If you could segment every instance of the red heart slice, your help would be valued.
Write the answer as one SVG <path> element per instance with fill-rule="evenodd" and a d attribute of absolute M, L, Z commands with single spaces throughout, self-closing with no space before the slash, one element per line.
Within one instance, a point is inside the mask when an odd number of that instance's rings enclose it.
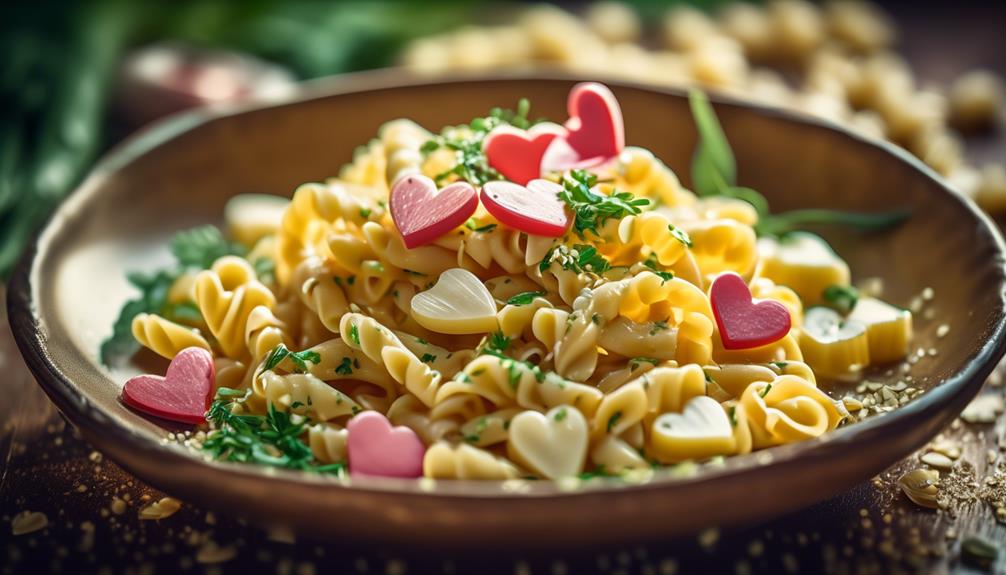
<path fill-rule="evenodd" d="M 468 182 L 457 182 L 449 185 L 438 191 L 435 182 L 426 176 L 418 175 L 411 175 L 398 180 L 393 186 L 390 196 L 390 209 L 392 217 L 408 248 L 414 248 L 431 242 L 464 223 L 478 208 L 478 193 Z"/>
<path fill-rule="evenodd" d="M 715 279 L 710 289 L 710 300 L 714 316 L 717 323 L 724 348 L 730 350 L 756 348 L 779 340 L 789 333 L 791 326 L 791 317 L 787 308 L 778 302 L 770 300 L 754 302 L 747 284 L 740 276 L 734 273 L 723 273 Z"/>
<path fill-rule="evenodd" d="M 561 237 L 569 227 L 570 220 L 565 204 L 558 195 L 563 189 L 560 185 L 547 180 L 537 179 L 531 181 L 525 186 L 510 182 L 502 181 L 487 182 L 481 190 L 481 198 L 484 208 L 505 226 L 534 235 L 549 237 Z"/>
<path fill-rule="evenodd" d="M 205 414 L 210 404 L 215 378 L 215 368 L 212 356 L 207 350 L 195 346 L 180 351 L 171 362 L 164 377 L 153 375 L 142 375 L 134 377 L 127 381 L 122 392 L 122 400 L 131 407 L 147 414 L 178 422 L 196 424 L 205 421 Z"/>
<path fill-rule="evenodd" d="M 575 85 L 568 97 L 567 106 L 570 117 L 565 126 L 569 133 L 566 138 L 569 144 L 578 154 L 580 158 L 587 159 L 598 157 L 610 157 L 618 155 L 624 147 L 624 125 L 619 105 L 613 93 L 605 86 L 598 83 L 588 82 Z"/>
<path fill-rule="evenodd" d="M 555 124 L 545 123 L 533 126 L 527 131 L 506 125 L 495 128 L 483 140 L 483 148 L 490 166 L 509 180 L 524 185 L 531 180 L 541 177 L 542 158 L 552 141 L 567 133 L 564 128 Z"/>

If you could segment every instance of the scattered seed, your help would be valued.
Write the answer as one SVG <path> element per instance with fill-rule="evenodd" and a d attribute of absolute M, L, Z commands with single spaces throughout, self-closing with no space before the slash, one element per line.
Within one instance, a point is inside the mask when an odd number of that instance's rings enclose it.
<path fill-rule="evenodd" d="M 939 480 L 939 472 L 934 470 L 919 468 L 905 474 L 898 479 L 898 484 L 907 497 L 916 504 L 924 507 L 933 508 L 937 508 L 937 500 Z"/>
<path fill-rule="evenodd" d="M 48 524 L 48 518 L 44 513 L 25 510 L 15 515 L 11 522 L 11 531 L 14 536 L 23 535 L 44 529 Z"/>

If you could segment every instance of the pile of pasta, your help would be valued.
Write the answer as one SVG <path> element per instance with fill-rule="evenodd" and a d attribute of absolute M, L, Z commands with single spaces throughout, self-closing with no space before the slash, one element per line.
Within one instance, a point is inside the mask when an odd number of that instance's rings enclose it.
<path fill-rule="evenodd" d="M 167 358 L 192 345 L 210 350 L 216 359 L 216 386 L 251 391 L 238 410 L 262 415 L 270 406 L 309 419 L 305 440 L 319 462 L 345 462 L 348 420 L 363 411 L 380 411 L 393 425 L 411 428 L 426 446 L 423 475 L 447 479 L 559 478 L 599 469 L 609 473 L 737 454 L 817 437 L 837 427 L 848 414 L 844 407 L 819 387 L 808 356 L 831 377 L 854 376 L 868 364 L 904 356 L 911 332 L 910 315 L 876 300 L 860 299 L 857 322 L 826 309 L 810 330 L 804 308 L 820 304 L 826 287 L 849 285 L 849 267 L 817 236 L 803 235 L 783 240 L 755 238 L 756 211 L 744 201 L 721 197 L 699 198 L 682 187 L 674 173 L 646 149 L 627 147 L 603 169 L 597 192 L 617 190 L 652 200 L 640 213 L 606 220 L 596 236 L 539 237 L 505 227 L 481 207 L 470 221 L 429 244 L 407 249 L 388 211 L 389 189 L 406 174 L 438 175 L 454 164 L 453 152 L 420 150 L 434 135 L 408 119 L 389 122 L 332 180 L 301 185 L 291 198 L 235 197 L 226 213 L 230 237 L 248 247 L 246 257 L 222 256 L 210 269 L 182 276 L 170 291 L 169 302 L 195 302 L 203 321 L 194 328 L 146 313 L 134 319 L 134 335 L 145 346 Z M 791 314 L 792 330 L 777 342 L 751 349 L 725 349 L 706 294 L 713 278 L 730 271 L 746 279 L 754 298 L 779 301 Z M 426 328 L 415 319 L 410 302 L 454 268 L 471 272 L 491 294 L 496 310 L 493 330 L 454 336 Z M 266 360 L 281 344 L 291 350 L 312 351 L 318 359 L 299 369 L 287 359 L 269 367 Z M 601 273 L 575 264 L 589 246 L 612 265 Z M 252 263 L 263 257 L 275 260 L 274 277 L 258 277 Z"/>

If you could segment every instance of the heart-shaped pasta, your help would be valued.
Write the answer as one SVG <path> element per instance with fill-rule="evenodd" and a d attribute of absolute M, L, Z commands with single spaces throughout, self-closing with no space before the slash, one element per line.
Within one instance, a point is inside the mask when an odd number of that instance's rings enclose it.
<path fill-rule="evenodd" d="M 656 456 L 662 461 L 673 462 L 688 460 L 700 460 L 719 455 L 725 455 L 733 452 L 735 445 L 733 428 L 729 418 L 723 407 L 714 400 L 706 396 L 700 396 L 692 399 L 686 404 L 682 413 L 667 413 L 660 416 L 654 421 L 651 431 L 651 446 Z"/>
<path fill-rule="evenodd" d="M 512 419 L 510 423 L 507 450 L 510 457 L 545 477 L 553 479 L 574 476 L 582 469 L 588 446 L 588 430 L 586 418 L 574 407 L 565 405 L 554 408 L 545 414 L 533 411 L 522 412 Z"/>
<path fill-rule="evenodd" d="M 483 333 L 497 328 L 496 305 L 491 295 L 480 279 L 469 271 L 459 268 L 455 268 L 443 272 L 434 287 L 413 297 L 411 305 L 413 317 L 424 327 L 438 333 L 458 334 Z"/>

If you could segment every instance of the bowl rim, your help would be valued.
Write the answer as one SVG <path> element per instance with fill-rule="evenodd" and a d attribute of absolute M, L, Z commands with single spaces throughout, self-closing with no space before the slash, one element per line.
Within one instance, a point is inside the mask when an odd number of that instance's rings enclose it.
<path fill-rule="evenodd" d="M 432 77 L 409 74 L 397 69 L 383 69 L 309 81 L 295 95 L 266 102 L 215 105 L 174 114 L 137 130 L 105 153 L 32 238 L 9 279 L 7 300 L 9 319 L 16 344 L 32 374 L 55 405 L 98 446 L 109 445 L 176 468 L 181 476 L 185 468 L 207 468 L 222 478 L 272 482 L 268 486 L 322 487 L 388 495 L 393 494 L 452 499 L 545 498 L 568 498 L 607 492 L 645 491 L 726 479 L 765 465 L 777 466 L 830 458 L 836 449 L 847 449 L 850 445 L 881 438 L 889 428 L 920 425 L 941 405 L 954 398 L 973 397 L 1006 352 L 1006 246 L 998 227 L 973 201 L 952 190 L 943 178 L 906 150 L 886 141 L 869 137 L 823 119 L 749 101 L 713 90 L 706 90 L 713 106 L 749 109 L 772 120 L 808 125 L 853 139 L 857 144 L 872 147 L 913 169 L 960 205 L 988 235 L 997 254 L 1000 300 L 999 317 L 973 358 L 957 371 L 918 398 L 886 414 L 834 430 L 818 438 L 727 458 L 720 465 L 705 464 L 695 473 L 658 470 L 636 482 L 620 478 L 585 481 L 473 481 L 377 478 L 336 478 L 295 471 L 205 459 L 187 449 L 151 439 L 110 419 L 103 410 L 77 390 L 72 378 L 63 373 L 49 353 L 35 299 L 39 263 L 51 255 L 51 241 L 60 234 L 62 220 L 99 191 L 103 181 L 129 162 L 150 152 L 179 135 L 215 121 L 274 107 L 292 106 L 311 101 L 355 93 L 454 84 L 516 81 L 584 81 L 582 76 L 556 70 L 448 74 Z M 687 89 L 653 85 L 598 75 L 595 80 L 610 86 L 651 92 L 665 96 L 687 97 Z M 135 469 L 131 463 L 120 460 L 124 468 Z"/>

